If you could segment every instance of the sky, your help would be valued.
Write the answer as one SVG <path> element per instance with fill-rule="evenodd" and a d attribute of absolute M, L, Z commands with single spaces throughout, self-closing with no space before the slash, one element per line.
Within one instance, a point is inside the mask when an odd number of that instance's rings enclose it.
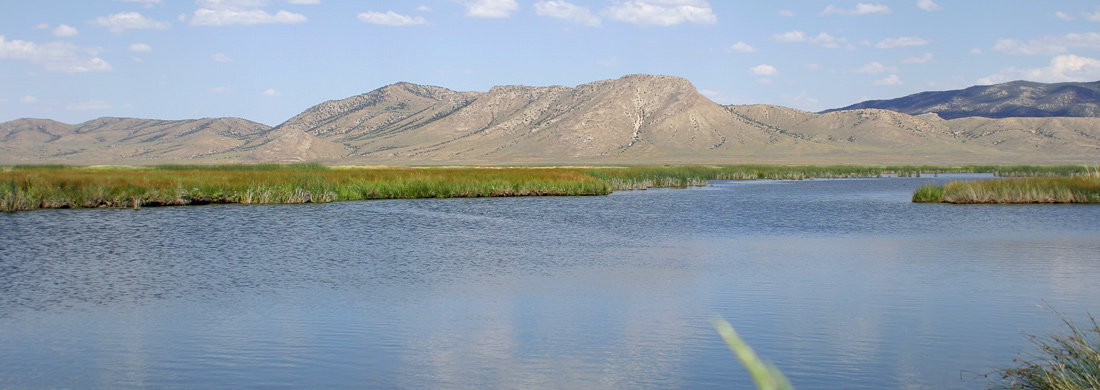
<path fill-rule="evenodd" d="M 74 124 L 105 116 L 168 119 L 239 117 L 274 126 L 321 102 L 349 97 L 402 81 L 463 91 L 487 91 L 495 85 L 572 86 L 639 73 L 685 77 L 706 96 L 721 104 L 774 104 L 811 111 L 842 107 L 869 99 L 890 99 L 928 90 L 948 90 L 1018 80 L 1053 82 L 1100 80 L 1100 3 L 1087 1 L 833 0 L 415 0 L 411 1 L 263 0 L 4 0 L 0 7 L 0 122 L 23 118 L 44 118 Z"/>

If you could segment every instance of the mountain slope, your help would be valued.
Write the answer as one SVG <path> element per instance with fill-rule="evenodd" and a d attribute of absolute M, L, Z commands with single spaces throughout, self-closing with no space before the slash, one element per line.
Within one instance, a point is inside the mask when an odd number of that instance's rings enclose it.
<path fill-rule="evenodd" d="M 126 118 L 102 118 L 75 125 L 40 119 L 23 119 L 0 124 L 0 164 L 143 164 L 166 163 L 317 162 L 336 164 L 436 165 L 573 164 L 734 164 L 738 163 L 823 164 L 1100 163 L 1100 118 L 1052 117 L 1003 118 L 965 117 L 946 119 L 932 113 L 916 115 L 872 108 L 814 113 L 770 105 L 721 106 L 702 96 L 688 80 L 667 76 L 631 75 L 613 80 L 604 80 L 573 87 L 499 86 L 484 92 L 458 92 L 439 87 L 397 83 L 361 95 L 320 103 L 274 128 L 237 118 L 213 118 L 173 121 Z M 1000 88 L 996 94 L 1002 102 L 1041 100 L 1035 89 L 1023 84 L 1018 88 Z M 1060 86 L 1063 95 L 1073 88 Z"/>
<path fill-rule="evenodd" d="M 896 99 L 867 101 L 832 111 L 872 108 L 891 110 L 912 115 L 934 113 L 945 119 L 968 117 L 1004 118 L 1013 117 L 1100 117 L 1100 82 L 1047 84 L 1023 81 L 1015 81 L 1007 83 L 985 86 L 976 86 L 960 90 L 931 92 L 924 92 Z"/>

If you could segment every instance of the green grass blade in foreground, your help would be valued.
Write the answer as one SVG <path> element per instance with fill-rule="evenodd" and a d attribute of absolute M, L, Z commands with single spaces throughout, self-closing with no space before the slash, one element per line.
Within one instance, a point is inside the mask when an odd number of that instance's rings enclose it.
<path fill-rule="evenodd" d="M 739 336 L 730 324 L 722 319 L 716 319 L 711 322 L 716 330 L 753 378 L 759 390 L 794 390 L 785 376 L 772 364 L 763 362 L 756 354 Z"/>

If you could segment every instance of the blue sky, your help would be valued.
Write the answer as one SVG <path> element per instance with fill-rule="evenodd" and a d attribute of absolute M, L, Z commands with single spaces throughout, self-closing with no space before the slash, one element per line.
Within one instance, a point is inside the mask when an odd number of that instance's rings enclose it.
<path fill-rule="evenodd" d="M 349 97 L 402 81 L 466 91 L 486 91 L 494 85 L 570 86 L 637 73 L 674 75 L 686 78 L 707 96 L 722 104 L 767 103 L 815 111 L 873 99 L 892 98 L 927 90 L 944 90 L 1020 79 L 1047 82 L 1099 80 L 1100 70 L 1100 3 L 1084 1 L 830 0 L 775 1 L 709 0 L 486 0 L 346 1 L 328 0 L 10 0 L 0 5 L 0 122 L 29 116 L 77 123 L 103 116 L 173 119 L 235 116 L 275 126 L 319 102 Z"/>

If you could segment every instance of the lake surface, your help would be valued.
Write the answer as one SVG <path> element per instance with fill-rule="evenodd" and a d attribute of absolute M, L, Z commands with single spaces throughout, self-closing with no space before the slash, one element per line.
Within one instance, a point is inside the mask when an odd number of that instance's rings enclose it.
<path fill-rule="evenodd" d="M 1040 334 L 1061 330 L 1059 319 L 1036 305 L 1046 303 L 1078 320 L 1100 308 L 1100 206 L 967 206 L 909 203 L 912 191 L 923 183 L 984 175 L 941 177 L 786 181 L 714 181 L 708 187 L 619 192 L 601 197 L 393 200 L 308 205 L 179 207 L 135 210 L 56 210 L 0 215 L 0 388 L 563 388 L 750 389 L 753 383 L 710 326 L 711 318 L 726 317 L 759 354 L 782 369 L 799 389 L 981 389 L 990 383 L 979 375 L 1010 364 L 1019 351 L 1031 346 L 1021 332 Z"/>

